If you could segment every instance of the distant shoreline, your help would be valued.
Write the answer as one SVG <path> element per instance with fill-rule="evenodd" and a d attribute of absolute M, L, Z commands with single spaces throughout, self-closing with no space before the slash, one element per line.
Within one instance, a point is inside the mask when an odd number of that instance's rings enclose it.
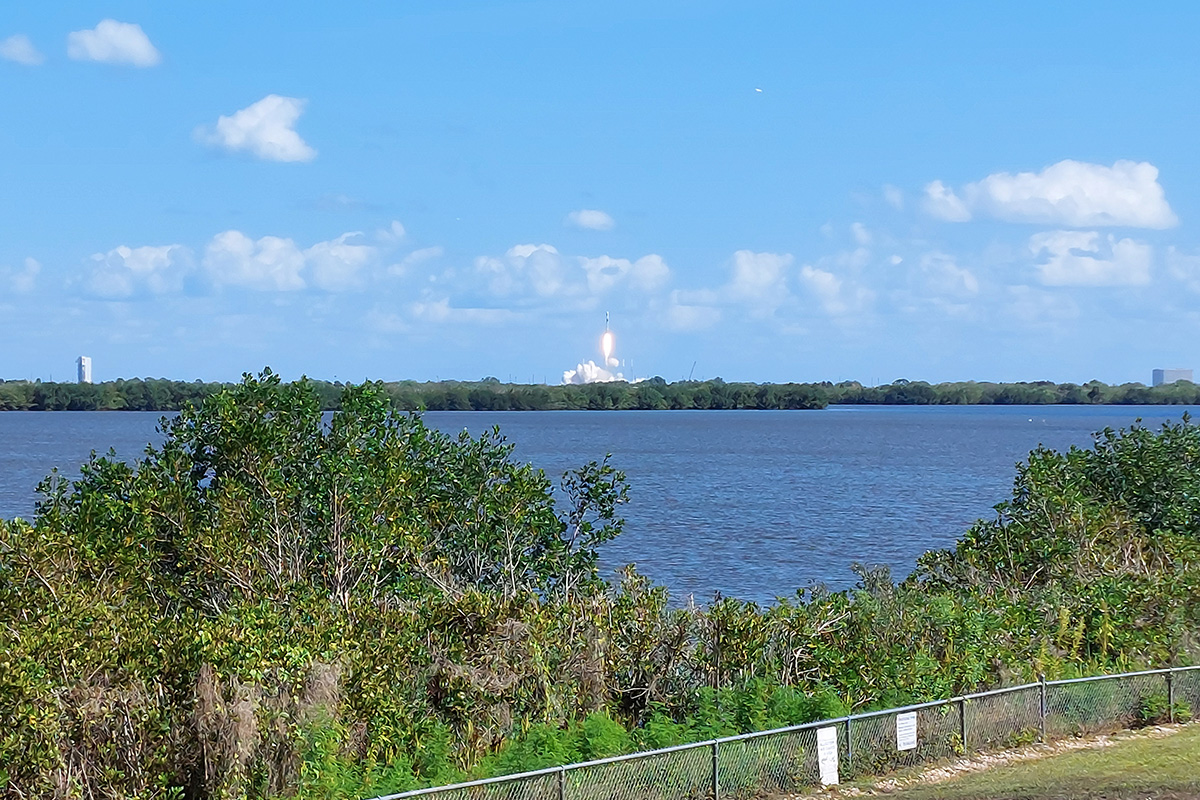
<path fill-rule="evenodd" d="M 878 386 L 865 386 L 857 382 L 782 383 L 728 383 L 721 380 L 669 382 L 656 378 L 632 384 L 621 382 L 574 385 L 507 384 L 491 378 L 476 382 L 376 382 L 400 411 L 707 410 L 817 410 L 833 405 L 1029 405 L 1033 406 L 1066 405 L 1126 406 L 1131 405 L 1200 405 L 1200 386 L 1184 381 L 1153 387 L 1138 383 L 1112 385 L 1095 381 L 1079 384 L 1044 381 L 1007 383 L 963 382 L 932 384 L 920 381 L 900 381 Z M 136 411 L 173 412 L 202 402 L 207 397 L 235 384 L 174 381 L 162 379 L 132 379 L 90 384 L 14 381 L 0 381 L 0 411 Z M 310 380 L 324 411 L 337 410 L 344 383 Z"/>

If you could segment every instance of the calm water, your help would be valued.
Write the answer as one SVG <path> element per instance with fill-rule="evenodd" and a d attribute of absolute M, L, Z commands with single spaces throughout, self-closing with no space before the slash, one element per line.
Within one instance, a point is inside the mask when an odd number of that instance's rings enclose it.
<path fill-rule="evenodd" d="M 849 563 L 887 564 L 903 575 L 925 549 L 950 545 L 963 530 L 1009 494 L 1014 464 L 1040 443 L 1057 448 L 1089 444 L 1094 430 L 1126 426 L 1140 417 L 1149 425 L 1180 417 L 1183 407 L 1037 407 L 837 407 L 815 412 L 439 412 L 426 414 L 426 422 L 451 433 L 466 428 L 476 434 L 496 424 L 517 446 L 516 455 L 557 477 L 566 469 L 609 453 L 631 482 L 631 503 L 625 507 L 626 532 L 603 550 L 606 571 L 630 562 L 677 594 L 708 600 L 714 591 L 764 602 L 816 581 L 840 587 L 853 581 Z M 149 441 L 157 441 L 157 414 L 128 412 L 0 412 L 0 517 L 32 516 L 35 484 L 55 465 L 70 473 L 94 449 L 136 459 Z"/>

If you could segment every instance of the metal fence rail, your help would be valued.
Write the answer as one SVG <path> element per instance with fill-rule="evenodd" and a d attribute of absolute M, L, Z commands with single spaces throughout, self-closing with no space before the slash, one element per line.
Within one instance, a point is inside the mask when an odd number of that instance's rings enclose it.
<path fill-rule="evenodd" d="M 1196 666 L 1033 683 L 900 708 L 857 714 L 835 719 L 501 777 L 387 795 L 374 800 L 648 800 L 717 800 L 796 792 L 821 786 L 823 779 L 846 780 L 882 774 L 971 752 L 1118 730 L 1156 717 L 1175 721 L 1177 711 L 1200 712 L 1200 666 Z M 823 770 L 818 739 L 821 728 L 836 731 L 836 759 L 827 751 Z"/>

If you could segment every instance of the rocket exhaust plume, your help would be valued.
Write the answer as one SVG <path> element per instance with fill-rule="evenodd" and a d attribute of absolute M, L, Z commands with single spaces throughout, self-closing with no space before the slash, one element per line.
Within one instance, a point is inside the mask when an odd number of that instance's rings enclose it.
<path fill-rule="evenodd" d="M 619 363 L 612 355 L 615 343 L 615 338 L 609 327 L 609 314 L 606 310 L 605 331 L 601 339 L 601 349 L 605 367 L 616 367 Z"/>
<path fill-rule="evenodd" d="M 603 365 L 598 365 L 591 361 L 580 362 L 575 369 L 563 371 L 563 384 L 584 384 L 617 381 L 627 381 L 623 374 L 614 370 L 621 365 L 621 361 L 613 356 L 615 349 L 615 336 L 609 327 L 609 316 L 606 311 L 605 330 L 600 340 L 600 348 L 603 359 Z"/>

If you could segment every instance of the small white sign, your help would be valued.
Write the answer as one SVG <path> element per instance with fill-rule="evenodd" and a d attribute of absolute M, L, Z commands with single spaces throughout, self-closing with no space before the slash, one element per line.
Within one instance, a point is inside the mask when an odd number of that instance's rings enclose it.
<path fill-rule="evenodd" d="M 896 738 L 898 751 L 915 750 L 917 746 L 917 712 L 903 713 L 896 716 Z"/>
<path fill-rule="evenodd" d="M 836 727 L 825 727 L 817 730 L 817 747 L 820 781 L 823 786 L 835 785 L 839 783 L 838 742 L 838 732 Z"/>

